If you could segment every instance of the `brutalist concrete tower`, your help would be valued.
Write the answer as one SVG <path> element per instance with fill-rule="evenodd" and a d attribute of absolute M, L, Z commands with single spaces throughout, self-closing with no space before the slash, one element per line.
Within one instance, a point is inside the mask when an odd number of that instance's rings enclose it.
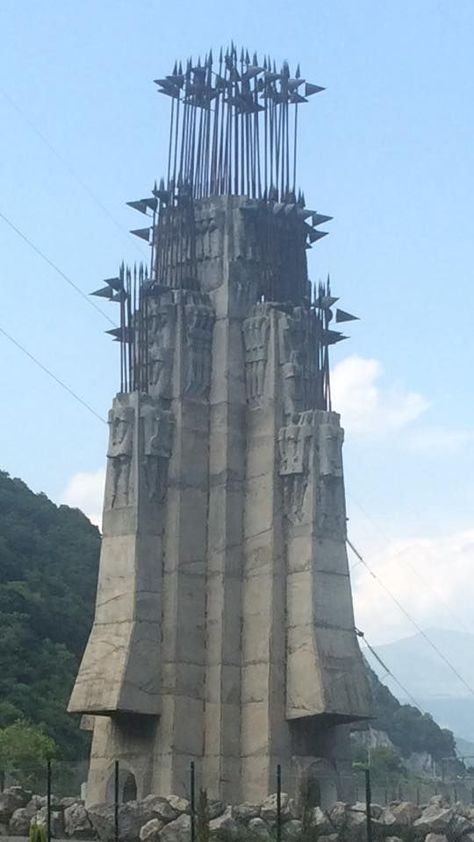
<path fill-rule="evenodd" d="M 174 71 L 156 84 L 171 101 L 168 173 L 150 197 L 129 204 L 150 217 L 148 227 L 133 232 L 151 243 L 151 269 L 122 269 L 95 293 L 118 303 L 121 326 L 111 332 L 121 346 L 121 387 L 110 410 L 102 547 L 95 619 L 68 709 L 86 714 L 94 729 L 89 778 L 89 800 L 106 799 L 115 760 L 135 779 L 138 796 L 184 792 L 191 759 L 208 794 L 230 801 L 256 801 L 273 791 L 276 763 L 292 771 L 291 779 L 331 772 L 335 796 L 349 759 L 347 724 L 371 715 L 368 686 L 356 638 L 346 551 L 346 517 L 341 449 L 344 434 L 330 402 L 328 347 L 344 337 L 330 327 L 335 301 L 327 284 L 316 287 L 308 280 L 306 250 L 325 234 L 318 227 L 330 218 L 307 209 L 302 193 L 296 193 L 298 107 L 322 89 L 265 60 L 262 64 L 232 47 L 213 64 L 212 56 Z M 348 321 L 351 314 L 337 309 L 335 321 Z"/>

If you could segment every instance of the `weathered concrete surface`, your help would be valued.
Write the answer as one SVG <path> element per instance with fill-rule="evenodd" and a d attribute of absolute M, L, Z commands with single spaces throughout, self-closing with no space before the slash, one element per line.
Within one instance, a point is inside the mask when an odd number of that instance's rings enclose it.
<path fill-rule="evenodd" d="M 236 802 L 262 800 L 273 789 L 276 763 L 288 770 L 295 791 L 302 777 L 321 776 L 325 804 L 338 795 L 351 767 L 346 723 L 370 714 L 368 687 L 355 633 L 347 563 L 341 429 L 338 416 L 318 409 L 319 384 L 315 353 L 314 321 L 306 301 L 286 303 L 261 299 L 270 274 L 280 272 L 258 238 L 241 196 L 199 201 L 195 205 L 198 276 L 187 288 L 162 290 L 147 305 L 147 392 L 117 395 L 111 412 L 102 550 L 95 621 L 69 707 L 88 716 L 94 730 L 89 783 L 93 799 L 106 800 L 113 789 L 113 760 L 120 760 L 122 789 L 133 784 L 140 799 L 150 792 L 186 794 L 191 759 L 199 764 L 200 782 L 213 798 Z M 302 238 L 298 273 L 306 267 Z"/>

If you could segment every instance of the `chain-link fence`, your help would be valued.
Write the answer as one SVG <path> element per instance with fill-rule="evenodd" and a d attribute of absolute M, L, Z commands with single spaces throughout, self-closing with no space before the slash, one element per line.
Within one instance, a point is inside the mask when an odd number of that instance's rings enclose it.
<path fill-rule="evenodd" d="M 346 822 L 351 832 L 357 830 L 357 838 L 371 841 L 374 828 L 380 838 L 380 814 L 395 803 L 408 802 L 421 808 L 435 796 L 441 796 L 445 805 L 461 802 L 467 805 L 474 802 L 474 780 L 468 778 L 449 781 L 423 779 L 403 780 L 372 775 L 369 768 L 347 768 L 343 771 L 323 769 L 313 774 L 301 774 L 294 766 L 275 765 L 262 795 L 262 789 L 249 800 L 249 788 L 244 801 L 236 785 L 233 796 L 218 800 L 219 788 L 208 787 L 199 764 L 184 762 L 174 795 L 155 792 L 153 786 L 142 792 L 128 765 L 117 760 L 108 765 L 100 788 L 95 789 L 89 771 L 89 761 L 63 762 L 54 760 L 27 768 L 19 763 L 4 770 L 0 778 L 0 830 L 4 836 L 28 838 L 32 827 L 41 828 L 44 842 L 54 839 L 98 839 L 113 842 L 140 838 L 141 828 L 150 821 L 157 832 L 173 821 L 177 824 L 180 839 L 199 842 L 210 837 L 206 827 L 214 832 L 221 830 L 224 836 L 249 839 L 249 830 L 267 834 L 276 842 L 284 842 L 301 834 L 306 841 L 330 833 L 333 825 L 339 830 Z M 316 817 L 319 823 L 318 834 L 312 825 Z"/>

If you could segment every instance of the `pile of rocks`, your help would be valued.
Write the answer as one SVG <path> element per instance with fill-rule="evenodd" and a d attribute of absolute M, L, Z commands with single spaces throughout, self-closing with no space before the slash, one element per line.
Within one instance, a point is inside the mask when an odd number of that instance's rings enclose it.
<path fill-rule="evenodd" d="M 421 808 L 407 801 L 393 802 L 386 806 L 371 805 L 371 819 L 373 834 L 377 842 L 406 842 L 408 838 L 414 842 L 474 842 L 474 807 L 457 803 L 451 806 L 439 795 Z M 305 842 L 365 842 L 366 837 L 366 812 L 364 803 L 349 805 L 338 801 L 326 812 L 317 807 L 305 811 L 304 819 L 296 802 L 283 792 L 281 798 L 282 842 L 298 842 L 304 832 Z M 150 795 L 139 801 L 130 801 L 119 806 L 119 830 L 121 842 L 189 842 L 191 830 L 190 802 L 186 799 L 176 796 L 165 797 Z M 231 807 L 213 799 L 208 802 L 208 829 L 210 839 L 240 842 L 270 842 L 275 836 L 277 813 L 277 795 L 271 795 L 261 804 L 245 803 Z M 66 839 L 99 840 L 103 842 L 114 842 L 114 804 L 96 804 L 86 808 L 81 800 L 73 798 L 58 799 L 52 796 L 52 837 Z M 0 835 L 27 837 L 32 823 L 46 824 L 46 798 L 34 795 L 20 787 L 11 787 L 0 794 Z"/>

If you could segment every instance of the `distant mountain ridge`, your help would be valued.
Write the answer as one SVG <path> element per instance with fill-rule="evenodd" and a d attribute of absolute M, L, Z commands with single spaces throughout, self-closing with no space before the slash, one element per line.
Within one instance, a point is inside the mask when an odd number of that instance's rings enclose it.
<path fill-rule="evenodd" d="M 436 628 L 426 629 L 427 634 L 434 644 L 453 666 L 465 682 L 461 681 L 420 633 L 375 648 L 379 657 L 424 710 L 429 711 L 440 725 L 453 731 L 456 737 L 474 742 L 474 634 Z M 400 701 L 407 702 L 407 697 L 398 686 L 374 659 L 370 659 L 371 666 L 383 682 Z"/>

